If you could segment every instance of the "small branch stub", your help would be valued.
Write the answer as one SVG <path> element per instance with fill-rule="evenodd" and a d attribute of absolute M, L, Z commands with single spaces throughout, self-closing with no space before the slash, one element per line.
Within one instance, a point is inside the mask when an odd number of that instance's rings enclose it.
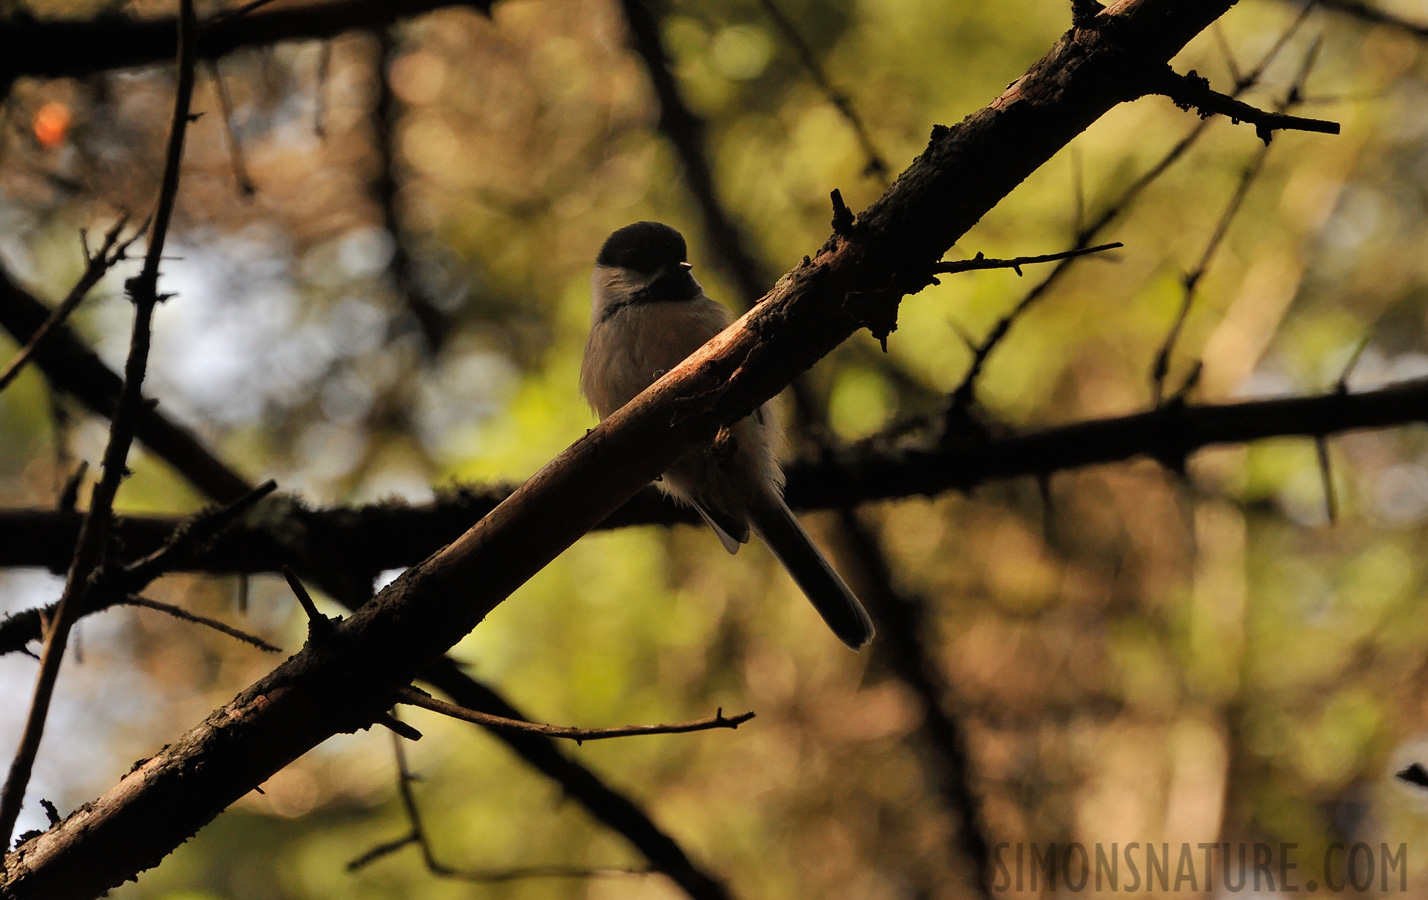
<path fill-rule="evenodd" d="M 839 190 L 835 188 L 831 192 L 831 199 L 833 207 L 833 217 L 831 222 L 832 230 L 837 234 L 844 236 L 850 235 L 854 227 L 856 218 L 853 212 L 846 205 Z"/>
<path fill-rule="evenodd" d="M 1073 26 L 1078 28 L 1087 26 L 1092 20 L 1106 8 L 1097 0 L 1071 0 Z"/>
<path fill-rule="evenodd" d="M 376 723 L 386 727 L 395 734 L 410 741 L 416 741 L 422 739 L 422 734 L 419 730 L 388 713 L 384 713 L 376 719 Z"/>
<path fill-rule="evenodd" d="M 331 639 L 335 635 L 334 620 L 322 614 L 317 608 L 312 598 L 291 566 L 283 566 L 282 573 L 309 619 L 309 641 L 315 644 Z"/>

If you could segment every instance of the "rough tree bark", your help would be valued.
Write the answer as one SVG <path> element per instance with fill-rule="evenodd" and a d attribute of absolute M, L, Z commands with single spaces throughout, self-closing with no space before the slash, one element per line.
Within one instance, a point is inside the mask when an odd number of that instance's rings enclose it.
<path fill-rule="evenodd" d="M 0 894 L 8 898 L 93 897 L 152 866 L 231 803 L 332 734 L 366 728 L 391 705 L 394 691 L 412 680 L 521 584 L 661 472 L 685 446 L 746 415 L 862 326 L 883 337 L 894 328 L 899 299 L 929 283 L 933 265 L 970 226 L 1067 142 L 1112 107 L 1139 94 L 1137 87 L 1232 4 L 1232 0 L 1122 0 L 1096 16 L 1084 16 L 1034 67 L 988 106 L 954 128 L 936 127 L 926 151 L 857 222 L 845 213 L 835 218 L 835 234 L 818 255 L 785 275 L 761 304 L 620 411 L 575 443 L 459 539 L 400 578 L 350 618 L 331 629 L 320 629 L 301 651 L 152 758 L 141 762 L 110 791 L 6 856 Z"/>

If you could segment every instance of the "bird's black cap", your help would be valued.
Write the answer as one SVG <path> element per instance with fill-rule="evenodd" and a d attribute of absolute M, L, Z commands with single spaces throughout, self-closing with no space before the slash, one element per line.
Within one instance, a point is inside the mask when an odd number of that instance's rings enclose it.
<path fill-rule="evenodd" d="M 687 249 L 684 237 L 676 230 L 659 222 L 643 221 L 622 227 L 611 234 L 602 247 L 596 261 L 599 266 L 626 268 L 642 274 L 649 274 L 687 261 Z"/>

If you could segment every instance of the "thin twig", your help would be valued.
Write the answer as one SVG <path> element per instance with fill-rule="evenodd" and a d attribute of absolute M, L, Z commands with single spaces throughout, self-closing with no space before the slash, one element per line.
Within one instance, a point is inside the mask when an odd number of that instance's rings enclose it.
<path fill-rule="evenodd" d="M 1170 356 L 1173 352 L 1193 304 L 1198 284 L 1203 277 L 1250 190 L 1263 168 L 1270 146 L 1266 144 L 1260 148 L 1251 164 L 1243 173 L 1195 267 L 1182 278 L 1183 295 L 1175 319 L 1154 359 L 1150 373 L 1153 402 L 1158 405 L 1162 402 L 1165 377 L 1168 373 Z"/>
<path fill-rule="evenodd" d="M 225 137 L 229 151 L 231 166 L 240 195 L 245 199 L 251 198 L 257 192 L 247 169 L 241 143 L 236 134 L 233 123 L 234 113 L 230 94 L 219 68 L 218 60 L 207 60 L 207 67 L 219 101 Z"/>
<path fill-rule="evenodd" d="M 274 0 L 248 0 L 250 1 L 234 8 L 218 11 L 208 18 L 200 27 L 200 32 L 249 14 L 276 1 Z"/>
<path fill-rule="evenodd" d="M 62 511 L 72 511 L 76 509 L 81 485 L 88 472 L 89 464 L 88 460 L 82 460 L 72 473 L 66 479 L 57 499 L 56 508 Z"/>
<path fill-rule="evenodd" d="M 1229 44 L 1218 20 L 1210 29 L 1210 30 L 1227 68 L 1236 84 L 1242 83 L 1244 76 L 1236 59 L 1232 48 Z"/>
<path fill-rule="evenodd" d="M 948 261 L 938 263 L 933 270 L 936 274 L 947 274 L 990 269 L 1011 268 L 1021 277 L 1021 266 L 1064 260 L 1124 247 L 1121 242 L 1111 242 L 1092 247 L 1080 248 L 1043 255 L 1017 257 L 1008 259 L 986 258 L 980 251 L 971 259 Z"/>
<path fill-rule="evenodd" d="M 284 565 L 281 571 L 308 619 L 309 631 L 309 639 L 315 641 L 321 640 L 331 636 L 334 631 L 333 621 L 318 610 L 311 596 L 294 570 L 289 566 Z"/>
<path fill-rule="evenodd" d="M 196 25 L 192 0 L 180 0 L 180 26 L 178 42 L 178 82 L 164 170 L 157 201 L 151 240 L 141 273 L 125 283 L 136 310 L 122 391 L 112 421 L 109 440 L 103 458 L 103 476 L 94 489 L 56 615 L 48 630 L 34 693 L 21 740 L 0 797 L 0 834 L 9 844 L 43 734 L 55 684 L 71 630 L 80 613 L 90 577 L 100 563 L 112 522 L 114 500 L 126 471 L 126 462 L 141 408 L 142 384 L 147 369 L 152 314 L 161 298 L 157 291 L 159 266 L 177 192 L 180 167 L 194 81 Z"/>
<path fill-rule="evenodd" d="M 864 174 L 876 178 L 885 186 L 889 183 L 890 168 L 878 150 L 866 126 L 847 95 L 834 86 L 818 59 L 793 23 L 772 0 L 760 0 L 761 5 L 771 20 L 797 52 L 803 65 L 819 89 L 849 125 L 863 152 L 866 159 Z"/>
<path fill-rule="evenodd" d="M 1262 110 L 1228 95 L 1215 91 L 1209 87 L 1209 81 L 1193 71 L 1182 75 L 1168 68 L 1148 85 L 1148 92 L 1167 96 L 1182 110 L 1196 109 L 1202 117 L 1218 114 L 1226 116 L 1237 122 L 1243 121 L 1255 125 L 1257 135 L 1268 145 L 1275 130 L 1295 130 L 1326 134 L 1340 134 L 1340 124 L 1332 121 L 1306 118 Z"/>
<path fill-rule="evenodd" d="M 1335 384 L 1335 392 L 1341 394 L 1347 394 L 1349 390 L 1348 381 L 1361 359 L 1363 354 L 1371 342 L 1373 335 L 1371 331 L 1362 338 L 1351 355 Z"/>
<path fill-rule="evenodd" d="M 1338 502 L 1332 472 L 1332 467 L 1327 438 L 1323 436 L 1315 438 L 1316 457 L 1322 480 L 1327 519 L 1330 525 L 1337 524 L 1338 516 Z"/>
<path fill-rule="evenodd" d="M 126 252 L 133 242 L 145 232 L 143 226 L 126 240 L 120 241 L 119 236 L 128 219 L 127 213 L 121 215 L 113 227 L 106 233 L 104 242 L 97 253 L 90 253 L 83 231 L 81 231 L 83 248 L 86 256 L 86 268 L 79 280 L 48 318 L 34 333 L 0 374 L 0 391 L 4 390 L 18 375 L 40 346 L 56 327 L 64 323 L 93 288 L 114 265 L 126 258 Z"/>
<path fill-rule="evenodd" d="M 579 728 L 544 724 L 506 718 L 465 708 L 439 700 L 415 688 L 407 687 L 399 691 L 397 696 L 400 703 L 419 707 L 455 718 L 493 728 L 507 729 L 573 740 L 578 743 L 621 737 L 684 733 L 722 728 L 734 729 L 756 716 L 752 711 L 725 718 L 721 708 L 714 717 L 679 724 L 632 725 L 607 728 Z"/>
<path fill-rule="evenodd" d="M 332 56 L 332 41 L 322 41 L 319 53 L 315 78 L 316 82 L 313 115 L 313 133 L 320 139 L 326 137 L 326 125 L 328 98 L 328 87 Z"/>
<path fill-rule="evenodd" d="M 136 595 L 129 595 L 120 601 L 120 605 L 151 609 L 181 620 L 204 626 L 249 644 L 265 652 L 280 653 L 281 649 L 250 633 L 241 630 L 217 620 L 190 612 L 174 605 Z"/>

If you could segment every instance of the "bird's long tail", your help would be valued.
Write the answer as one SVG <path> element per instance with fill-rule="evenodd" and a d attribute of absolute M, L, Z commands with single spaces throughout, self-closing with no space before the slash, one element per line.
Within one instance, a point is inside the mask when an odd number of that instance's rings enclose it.
<path fill-rule="evenodd" d="M 780 497 L 773 495 L 751 513 L 753 529 L 775 554 L 837 637 L 853 650 L 859 650 L 873 638 L 875 630 L 869 615 L 853 593 L 824 557 Z"/>

